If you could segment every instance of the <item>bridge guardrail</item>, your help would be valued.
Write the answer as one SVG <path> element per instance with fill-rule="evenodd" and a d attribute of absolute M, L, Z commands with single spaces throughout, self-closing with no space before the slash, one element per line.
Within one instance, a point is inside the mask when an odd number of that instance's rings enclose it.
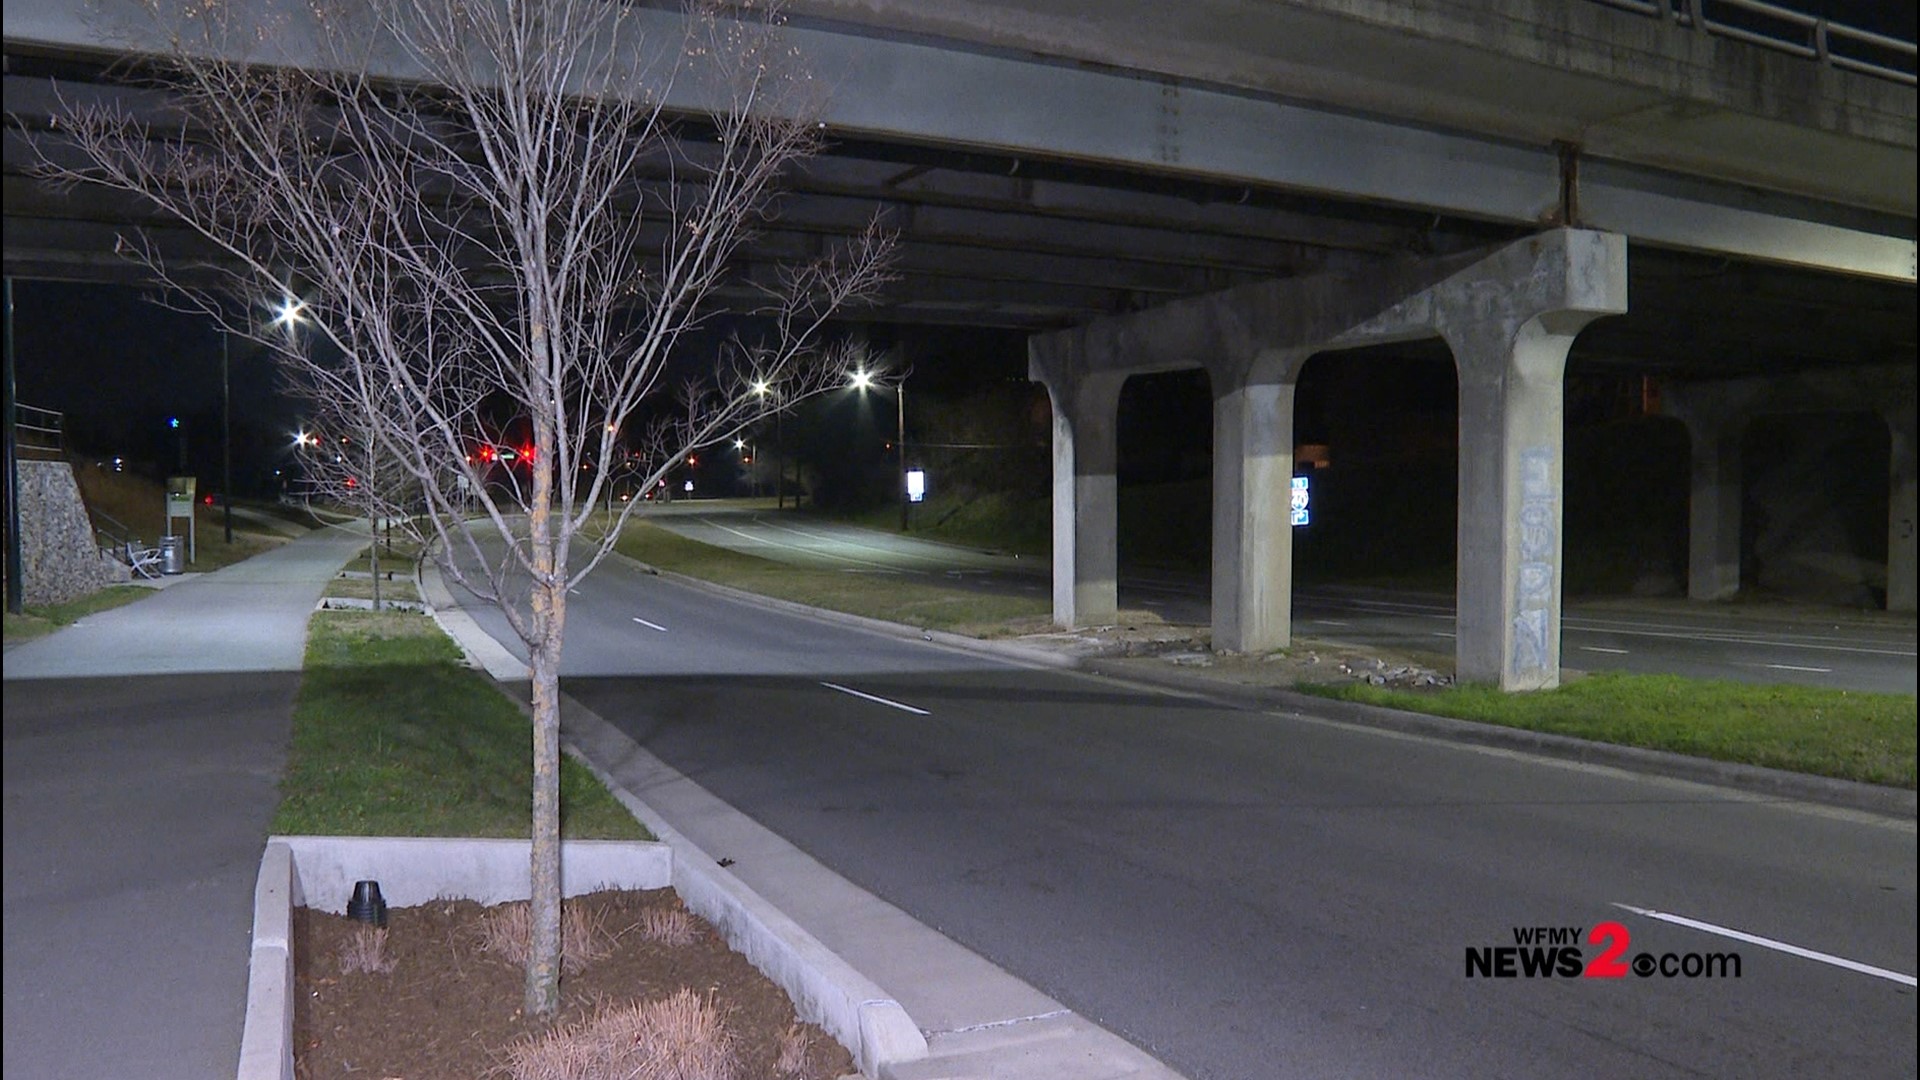
<path fill-rule="evenodd" d="M 1821 64 L 1910 85 L 1916 85 L 1916 44 L 1759 0 L 1595 0 L 1608 6 L 1670 21 L 1698 32 L 1713 34 L 1812 59 Z"/>

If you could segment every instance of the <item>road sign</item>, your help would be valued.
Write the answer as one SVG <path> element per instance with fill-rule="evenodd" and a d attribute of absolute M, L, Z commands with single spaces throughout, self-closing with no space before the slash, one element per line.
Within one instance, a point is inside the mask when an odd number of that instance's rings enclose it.
<path fill-rule="evenodd" d="M 1295 476 L 1291 478 L 1290 501 L 1290 524 L 1296 527 L 1309 525 L 1310 521 L 1310 477 Z"/>

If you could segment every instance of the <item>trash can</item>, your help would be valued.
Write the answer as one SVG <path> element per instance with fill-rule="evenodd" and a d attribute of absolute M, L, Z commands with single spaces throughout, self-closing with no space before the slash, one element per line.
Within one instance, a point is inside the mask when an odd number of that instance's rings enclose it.
<path fill-rule="evenodd" d="M 162 572 L 167 575 L 176 575 L 184 572 L 184 537 L 173 535 L 161 537 L 160 541 Z"/>

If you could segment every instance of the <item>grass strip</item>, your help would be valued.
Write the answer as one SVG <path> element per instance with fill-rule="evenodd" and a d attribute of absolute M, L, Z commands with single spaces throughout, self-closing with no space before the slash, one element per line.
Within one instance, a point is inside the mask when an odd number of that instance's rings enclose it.
<path fill-rule="evenodd" d="M 272 829 L 283 834 L 429 836 L 528 838 L 531 830 L 531 726 L 523 711 L 478 673 L 462 666 L 460 652 L 429 617 L 409 612 L 317 612 L 311 620 L 302 685 L 295 703 L 291 748 Z M 583 764 L 563 756 L 561 771 L 562 835 L 571 839 L 651 839 L 645 831 Z"/>
<path fill-rule="evenodd" d="M 21 616 L 6 611 L 4 621 L 4 639 L 8 642 L 22 641 L 40 637 L 72 624 L 86 616 L 121 606 L 154 594 L 154 589 L 132 585 L 112 585 L 74 600 L 59 604 L 26 606 Z"/>
<path fill-rule="evenodd" d="M 763 595 L 827 609 L 917 626 L 987 636 L 1034 628 L 1027 624 L 1051 622 L 1051 602 L 1047 597 L 1002 595 L 962 585 L 949 585 L 922 575 L 802 568 L 691 540 L 644 522 L 629 521 L 618 542 L 617 551 L 652 566 Z"/>
<path fill-rule="evenodd" d="M 1302 693 L 1599 741 L 1910 789 L 1916 785 L 1916 697 L 1788 685 L 1761 685 L 1657 675 L 1594 673 L 1550 691 L 1510 694 L 1485 685 L 1462 685 L 1437 691 L 1402 691 L 1361 684 L 1297 684 Z"/>

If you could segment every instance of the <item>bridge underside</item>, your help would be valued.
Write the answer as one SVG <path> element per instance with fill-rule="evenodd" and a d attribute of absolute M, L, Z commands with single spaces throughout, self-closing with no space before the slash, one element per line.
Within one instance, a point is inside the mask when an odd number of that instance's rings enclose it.
<path fill-rule="evenodd" d="M 724 300 L 755 304 L 782 264 L 817 254 L 880 218 L 899 236 L 898 282 L 857 318 L 879 323 L 997 327 L 1034 333 L 1030 359 L 1054 403 L 1056 614 L 1066 624 L 1093 622 L 1114 610 L 1114 411 L 1123 380 L 1134 372 L 1205 367 L 1214 391 L 1214 622 L 1217 647 L 1251 652 L 1288 644 L 1291 535 L 1285 512 L 1292 461 L 1294 381 L 1308 356 L 1434 336 L 1452 349 L 1460 390 L 1459 674 L 1512 687 L 1550 686 L 1558 678 L 1563 380 L 1568 372 L 1655 375 L 1692 384 L 1677 395 L 1694 444 L 1692 594 L 1720 597 L 1738 582 L 1738 431 L 1751 415 L 1811 401 L 1885 414 L 1893 437 L 1888 607 L 1913 609 L 1913 368 L 1916 362 L 1911 159 L 1875 142 L 1854 180 L 1905 199 L 1831 201 L 1688 179 L 1627 160 L 1584 160 L 1573 190 L 1545 141 L 1458 136 L 1296 106 L 1292 99 L 869 36 L 809 28 L 829 56 L 864 57 L 825 153 L 791 175 L 778 216 L 742 253 Z M 5 272 L 29 278 L 139 281 L 140 268 L 115 254 L 119 235 L 138 228 L 176 265 L 214 257 L 180 226 L 107 192 L 49 190 L 27 174 L 36 152 L 60 153 L 51 117 L 62 100 L 103 98 L 137 112 L 164 104 L 109 69 L 110 54 L 9 38 L 5 57 Z M 995 86 L 995 109 L 961 107 L 937 93 L 889 94 L 861 79 L 916 70 L 929 87 Z M 1648 223 L 1646 234 L 1619 229 L 1619 215 Z"/>

